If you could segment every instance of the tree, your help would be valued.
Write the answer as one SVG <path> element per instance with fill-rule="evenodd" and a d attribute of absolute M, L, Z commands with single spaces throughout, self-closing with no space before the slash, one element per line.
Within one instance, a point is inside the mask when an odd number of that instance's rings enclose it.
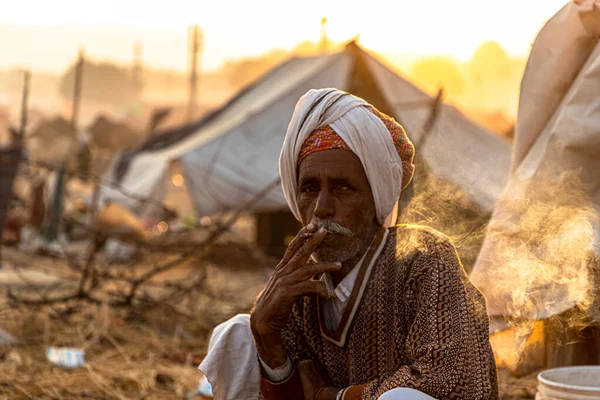
<path fill-rule="evenodd" d="M 491 111 L 500 111 L 508 113 L 514 108 L 515 100 L 518 95 L 521 72 L 502 46 L 495 42 L 488 41 L 481 44 L 475 52 L 467 65 L 467 69 L 469 74 L 469 82 L 472 86 L 473 100 L 477 104 L 479 109 L 487 109 Z"/>
<path fill-rule="evenodd" d="M 139 82 L 135 82 L 128 70 L 106 62 L 97 63 L 86 60 L 84 66 L 83 72 L 82 93 L 82 98 L 102 102 L 125 102 L 138 99 L 141 93 L 142 86 Z M 60 81 L 59 90 L 61 97 L 70 101 L 72 98 L 74 89 L 75 69 L 76 64 L 72 64 L 62 76 Z"/>
<path fill-rule="evenodd" d="M 481 44 L 475 52 L 469 62 L 468 66 L 475 83 L 480 83 L 487 80 L 492 81 L 500 81 L 507 78 L 511 70 L 510 59 L 507 53 L 501 45 L 492 41 L 488 41 Z"/>
<path fill-rule="evenodd" d="M 465 80 L 459 64 L 453 58 L 436 56 L 423 58 L 418 61 L 412 69 L 412 77 L 418 85 L 431 94 L 437 93 L 438 89 L 443 88 L 446 96 L 450 99 L 455 99 L 461 95 L 464 90 Z"/>

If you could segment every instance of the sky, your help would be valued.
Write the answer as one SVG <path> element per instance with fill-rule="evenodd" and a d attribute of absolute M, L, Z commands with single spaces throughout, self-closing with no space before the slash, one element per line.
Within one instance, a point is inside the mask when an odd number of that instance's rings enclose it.
<path fill-rule="evenodd" d="M 143 62 L 155 67 L 183 70 L 187 68 L 187 24 L 198 23 L 204 31 L 201 65 L 204 70 L 217 70 L 226 60 L 257 55 L 274 48 L 287 49 L 304 40 L 318 41 L 320 34 L 320 19 L 328 17 L 327 32 L 332 41 L 345 41 L 359 34 L 361 45 L 380 53 L 412 56 L 449 55 L 463 61 L 467 60 L 481 43 L 487 40 L 497 41 L 511 54 L 517 56 L 526 55 L 535 36 L 546 20 L 566 4 L 566 0 L 505 0 L 501 2 L 486 0 L 394 0 L 390 1 L 304 0 L 294 2 L 282 0 L 171 0 L 167 1 L 115 0 L 92 1 L 86 0 L 18 0 L 3 8 L 0 19 L 0 70 L 18 66 L 58 73 L 74 62 L 78 47 L 84 47 L 87 54 L 96 59 L 107 59 L 126 64 L 131 62 L 134 43 L 143 42 Z"/>

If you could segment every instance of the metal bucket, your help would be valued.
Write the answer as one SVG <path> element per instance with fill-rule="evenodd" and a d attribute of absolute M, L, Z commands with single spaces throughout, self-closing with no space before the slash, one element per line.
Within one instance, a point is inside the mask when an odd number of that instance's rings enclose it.
<path fill-rule="evenodd" d="M 536 400 L 600 400 L 600 366 L 578 366 L 574 367 L 567 367 L 548 370 L 543 372 L 538 375 L 538 391 L 536 395 Z"/>

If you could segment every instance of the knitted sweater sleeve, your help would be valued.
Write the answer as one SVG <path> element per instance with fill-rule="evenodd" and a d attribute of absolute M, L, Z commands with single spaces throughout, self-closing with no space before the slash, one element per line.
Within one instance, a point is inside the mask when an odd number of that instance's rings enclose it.
<path fill-rule="evenodd" d="M 483 296 L 470 282 L 461 264 L 454 246 L 448 238 L 437 236 L 416 257 L 405 285 L 404 300 L 412 321 L 406 341 L 400 344 L 399 352 L 407 355 L 407 363 L 399 367 L 394 374 L 369 382 L 361 387 L 351 387 L 351 393 L 360 394 L 360 399 L 374 400 L 391 389 L 405 387 L 418 390 L 438 399 L 487 400 L 498 400 L 496 367 L 489 341 L 488 320 Z"/>
<path fill-rule="evenodd" d="M 281 337 L 289 357 L 294 365 L 303 360 L 308 360 L 314 358 L 305 339 L 304 333 L 302 329 L 304 310 L 304 299 L 300 299 L 295 302 L 288 324 L 281 334 Z"/>

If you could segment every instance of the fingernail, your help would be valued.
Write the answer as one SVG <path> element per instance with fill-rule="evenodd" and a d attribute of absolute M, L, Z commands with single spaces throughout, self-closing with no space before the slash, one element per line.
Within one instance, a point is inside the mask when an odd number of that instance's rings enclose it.
<path fill-rule="evenodd" d="M 323 227 L 320 227 L 317 233 L 321 233 L 325 232 L 325 227 L 321 226 Z"/>
<path fill-rule="evenodd" d="M 315 227 L 314 224 L 312 222 L 308 224 L 306 228 L 307 228 L 307 230 L 312 232 L 312 230 L 313 232 Z"/>
<path fill-rule="evenodd" d="M 342 263 L 340 262 L 335 262 L 335 265 L 339 267 L 343 266 L 342 265 Z"/>

